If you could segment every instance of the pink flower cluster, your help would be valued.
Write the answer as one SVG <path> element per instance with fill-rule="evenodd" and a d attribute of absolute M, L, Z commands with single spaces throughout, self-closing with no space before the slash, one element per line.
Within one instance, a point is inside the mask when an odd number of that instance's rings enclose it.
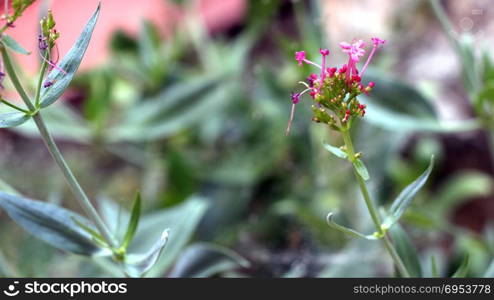
<path fill-rule="evenodd" d="M 306 82 L 301 82 L 306 88 L 301 92 L 292 94 L 291 98 L 292 102 L 292 108 L 289 123 L 287 129 L 288 135 L 294 117 L 295 105 L 299 103 L 301 95 L 308 93 L 317 104 L 313 106 L 314 114 L 313 121 L 326 123 L 334 129 L 338 129 L 350 122 L 352 117 L 358 116 L 363 117 L 365 113 L 365 105 L 358 103 L 357 96 L 363 93 L 368 94 L 372 89 L 375 83 L 369 82 L 366 87 L 361 83 L 361 79 L 374 55 L 379 46 L 386 42 L 379 38 L 372 38 L 372 48 L 361 70 L 358 70 L 358 64 L 360 60 L 366 53 L 365 44 L 361 39 L 350 43 L 342 41 L 339 45 L 343 52 L 348 54 L 348 62 L 338 69 L 334 67 L 327 67 L 327 58 L 330 53 L 328 49 L 320 49 L 319 51 L 322 57 L 321 65 L 307 59 L 305 51 L 300 51 L 295 53 L 295 59 L 300 67 L 305 63 L 316 67 L 320 70 L 320 74 L 313 73 L 307 78 Z M 333 114 L 328 114 L 325 109 L 331 110 Z M 334 115 L 339 118 L 339 123 L 335 120 Z"/>

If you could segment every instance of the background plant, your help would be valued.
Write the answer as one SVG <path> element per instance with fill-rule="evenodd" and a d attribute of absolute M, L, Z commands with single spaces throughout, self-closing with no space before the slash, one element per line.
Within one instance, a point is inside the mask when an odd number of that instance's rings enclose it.
<path fill-rule="evenodd" d="M 146 215 L 184 207 L 183 215 L 188 215 L 185 204 L 190 197 L 198 194 L 208 204 L 202 215 L 177 248 L 185 247 L 188 241 L 214 243 L 234 249 L 250 261 L 250 267 L 240 268 L 234 263 L 212 273 L 228 276 L 385 276 L 393 274 L 390 263 L 377 243 L 350 239 L 328 227 L 325 219 L 328 212 L 338 210 L 337 220 L 341 224 L 368 233 L 373 229 L 355 185 L 348 181 L 351 170 L 345 161 L 329 155 L 320 143 L 324 140 L 338 146 L 344 142 L 320 126 L 309 125 L 310 110 L 300 105 L 289 138 L 283 136 L 289 114 L 290 92 L 311 71 L 293 64 L 293 52 L 334 45 L 325 41 L 320 15 L 323 10 L 320 2 L 249 1 L 246 21 L 231 31 L 209 35 L 200 25 L 178 26 L 172 37 L 159 38 L 156 27 L 148 22 L 136 38 L 121 32 L 114 35 L 111 60 L 97 69 L 77 74 L 64 98 L 44 110 L 43 117 L 69 163 L 99 211 L 106 212 L 106 202 L 114 203 L 114 212 L 130 210 L 137 188 L 142 192 L 142 213 Z M 431 257 L 435 260 L 439 276 L 452 276 L 468 252 L 470 258 L 468 276 L 484 276 L 492 254 L 489 225 L 478 231 L 457 222 L 457 217 L 469 211 L 480 213 L 475 206 L 479 197 L 490 199 L 491 172 L 466 166 L 459 162 L 476 161 L 480 139 L 476 134 L 473 141 L 460 139 L 480 126 L 475 120 L 445 121 L 438 116 L 434 81 L 425 86 L 406 80 L 397 67 L 411 56 L 399 57 L 395 47 L 402 45 L 406 30 L 395 23 L 386 55 L 379 54 L 365 77 L 377 85 L 365 101 L 368 107 L 365 118 L 354 127 L 355 148 L 365 153 L 364 160 L 371 176 L 369 191 L 379 206 L 389 207 L 388 199 L 392 199 L 427 168 L 432 153 L 435 157 L 434 173 L 399 222 L 413 243 L 421 266 L 422 276 L 432 276 Z M 30 121 L 9 131 L 2 130 L 2 152 L 0 177 L 27 196 L 62 205 L 74 211 L 80 211 L 39 141 L 35 125 Z M 99 276 L 113 270 L 105 261 L 88 264 L 86 258 L 66 254 L 36 241 L 2 215 L 2 250 L 7 272 L 34 276 L 67 274 Z M 172 263 L 182 261 L 180 251 L 168 253 L 173 242 L 171 237 L 160 260 L 169 261 L 147 275 L 154 276 L 169 274 Z M 159 230 L 152 228 L 149 240 L 154 241 L 164 228 L 170 228 L 170 238 L 176 230 L 164 218 Z M 432 11 L 427 3 L 414 9 L 406 9 L 410 19 Z M 211 253 L 191 244 L 191 252 L 195 257 L 209 258 Z M 23 82 L 30 92 L 37 80 Z M 481 218 L 474 215 L 466 219 L 470 224 Z M 462 144 L 461 152 L 451 152 Z"/>

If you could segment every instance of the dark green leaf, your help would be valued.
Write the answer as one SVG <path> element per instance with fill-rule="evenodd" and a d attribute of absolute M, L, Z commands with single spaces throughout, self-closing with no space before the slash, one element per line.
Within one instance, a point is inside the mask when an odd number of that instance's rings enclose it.
<path fill-rule="evenodd" d="M 416 248 L 415 247 L 410 240 L 407 233 L 403 230 L 399 224 L 394 225 L 389 231 L 395 247 L 406 268 L 409 272 L 412 277 L 422 277 L 422 272 Z"/>
<path fill-rule="evenodd" d="M 141 212 L 141 197 L 139 192 L 138 192 L 134 201 L 134 203 L 132 209 L 131 216 L 128 224 L 126 233 L 125 233 L 121 247 L 126 250 L 128 246 L 132 240 L 137 229 Z"/>
<path fill-rule="evenodd" d="M 206 243 L 200 243 L 189 246 L 178 259 L 168 277 L 197 278 L 205 278 L 240 267 L 248 267 L 249 263 L 245 259 L 234 252 L 224 247 Z"/>
<path fill-rule="evenodd" d="M 30 52 L 24 49 L 18 42 L 8 35 L 4 33 L 3 35 L 2 33 L 2 43 L 9 48 L 16 52 L 20 53 L 21 54 L 28 55 L 31 53 Z"/>
<path fill-rule="evenodd" d="M 456 272 L 452 275 L 452 278 L 462 278 L 466 277 L 469 269 L 470 261 L 468 253 L 463 259 L 459 267 Z"/>
<path fill-rule="evenodd" d="M 100 11 L 100 7 L 99 4 L 97 9 L 85 26 L 78 39 L 69 51 L 64 57 L 59 65 L 59 69 L 55 68 L 49 73 L 46 80 L 50 81 L 54 84 L 48 88 L 44 88 L 41 93 L 41 107 L 46 107 L 50 105 L 60 98 L 60 97 L 69 85 L 77 70 L 81 62 L 87 48 Z M 64 72 L 60 71 L 61 68 Z"/>
<path fill-rule="evenodd" d="M 356 170 L 359 175 L 366 181 L 370 179 L 370 177 L 367 169 L 363 162 L 359 159 L 356 159 L 353 163 Z"/>
<path fill-rule="evenodd" d="M 93 255 L 104 254 L 102 249 L 96 246 L 88 233 L 83 230 L 73 222 L 73 217 L 85 224 L 90 224 L 90 222 L 77 214 L 58 206 L 52 204 L 28 199 L 0 192 L 0 205 L 14 221 L 34 236 L 57 248 L 78 254 L 91 256 Z"/>
<path fill-rule="evenodd" d="M 431 157 L 430 163 L 427 169 L 414 181 L 405 188 L 398 196 L 393 202 L 389 212 L 389 215 L 386 219 L 383 224 L 384 227 L 389 228 L 395 223 L 399 220 L 409 206 L 416 195 L 425 184 L 429 176 L 432 171 L 433 165 L 433 157 Z"/>
<path fill-rule="evenodd" d="M 24 113 L 20 112 L 10 112 L 8 113 L 0 113 L 0 128 L 8 128 L 18 126 L 24 123 L 28 120 L 29 120 L 30 116 Z"/>
<path fill-rule="evenodd" d="M 333 146 L 325 142 L 323 144 L 325 149 L 327 150 L 336 156 L 343 159 L 346 159 L 348 156 L 344 151 L 339 148 Z"/>

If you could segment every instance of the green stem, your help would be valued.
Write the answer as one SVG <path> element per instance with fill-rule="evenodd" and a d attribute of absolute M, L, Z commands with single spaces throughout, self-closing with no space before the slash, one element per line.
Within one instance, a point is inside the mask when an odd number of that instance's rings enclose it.
<path fill-rule="evenodd" d="M 43 80 L 44 76 L 46 72 L 47 67 L 47 63 L 44 59 L 41 68 L 41 70 L 37 85 L 36 93 L 35 98 L 35 107 L 39 107 L 40 105 L 40 97 Z"/>
<path fill-rule="evenodd" d="M 375 227 L 378 235 L 383 242 L 384 246 L 393 260 L 396 266 L 403 277 L 410 277 L 410 274 L 406 268 L 402 260 L 399 256 L 388 234 L 382 229 L 381 225 L 381 221 L 378 213 L 371 198 L 364 180 L 359 174 L 354 163 L 356 159 L 353 145 L 348 129 L 343 128 L 342 133 L 343 139 L 346 147 L 349 161 L 352 163 L 355 176 L 359 184 L 360 189 L 366 204 L 368 210 Z"/>
<path fill-rule="evenodd" d="M 26 114 L 30 114 L 30 111 L 24 109 L 9 102 L 3 99 L 1 99 L 0 102 L 14 109 L 24 113 Z"/>
<path fill-rule="evenodd" d="M 40 113 L 33 104 L 22 86 L 12 65 L 11 60 L 4 46 L 0 44 L 0 50 L 6 70 L 12 83 L 30 111 L 33 115 L 33 119 L 37 127 L 48 150 L 62 172 L 67 182 L 79 203 L 87 215 L 94 223 L 109 246 L 116 250 L 116 243 L 112 235 L 83 190 L 67 164 L 45 124 Z M 37 90 L 37 95 L 40 93 Z"/>

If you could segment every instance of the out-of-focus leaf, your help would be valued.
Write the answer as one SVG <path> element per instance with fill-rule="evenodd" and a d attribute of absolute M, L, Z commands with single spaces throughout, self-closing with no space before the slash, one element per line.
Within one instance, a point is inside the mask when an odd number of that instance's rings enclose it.
<path fill-rule="evenodd" d="M 78 254 L 90 256 L 108 254 L 104 250 L 97 246 L 91 239 L 90 235 L 75 224 L 72 219 L 75 218 L 86 224 L 90 224 L 90 222 L 77 214 L 55 205 L 8 194 L 0 191 L 0 205 L 14 221 L 34 236 L 57 248 Z"/>
<path fill-rule="evenodd" d="M 494 261 L 493 259 L 483 276 L 485 278 L 494 278 Z"/>
<path fill-rule="evenodd" d="M 151 99 L 148 99 L 130 110 L 128 115 L 124 117 L 120 125 L 111 129 L 107 132 L 108 138 L 111 142 L 124 141 L 131 141 L 136 142 L 164 138 L 181 130 L 195 125 L 202 120 L 206 119 L 224 103 L 225 103 L 228 95 L 226 88 L 217 85 L 218 81 L 215 79 L 207 78 L 190 82 L 177 84 L 177 85 L 167 89 L 161 94 Z"/>
<path fill-rule="evenodd" d="M 22 112 L 11 112 L 7 113 L 0 113 L 0 128 L 8 128 L 18 126 L 24 123 L 28 120 L 29 120 L 30 116 Z"/>
<path fill-rule="evenodd" d="M 132 240 L 137 229 L 141 212 L 141 197 L 139 192 L 138 192 L 134 201 L 133 205 L 130 219 L 128 223 L 127 229 L 123 239 L 121 247 L 126 250 L 128 246 Z"/>
<path fill-rule="evenodd" d="M 191 237 L 195 230 L 207 207 L 205 199 L 196 197 L 193 197 L 181 204 L 172 208 L 146 215 L 141 217 L 140 223 L 133 241 L 129 246 L 128 253 L 146 253 L 154 245 L 156 240 L 159 240 L 159 233 L 155 228 L 169 228 L 171 233 L 170 239 L 163 255 L 158 260 L 155 267 L 150 270 L 147 275 L 151 277 L 162 275 L 171 265 Z"/>
<path fill-rule="evenodd" d="M 9 194 L 18 196 L 20 193 L 7 183 L 1 179 L 0 180 L 0 191 L 1 191 L 5 192 Z"/>
<path fill-rule="evenodd" d="M 357 231 L 347 227 L 338 224 L 332 220 L 333 216 L 332 212 L 327 215 L 327 222 L 329 226 L 337 230 L 346 234 L 357 238 L 361 238 L 369 240 L 376 240 L 377 238 L 376 236 L 372 235 L 365 235 Z"/>
<path fill-rule="evenodd" d="M 141 277 L 143 276 L 154 267 L 167 243 L 169 238 L 169 229 L 165 229 L 162 233 L 158 240 L 154 243 L 147 253 L 142 255 L 136 254 L 128 254 L 128 260 L 126 264 L 126 272 L 129 276 L 134 277 Z"/>
<path fill-rule="evenodd" d="M 436 261 L 435 256 L 431 256 L 431 273 L 432 277 L 436 278 L 439 277 L 439 274 Z"/>
<path fill-rule="evenodd" d="M 370 179 L 370 177 L 367 169 L 365 165 L 360 159 L 356 159 L 353 163 L 356 170 L 359 175 L 366 181 Z"/>
<path fill-rule="evenodd" d="M 469 269 L 470 262 L 470 258 L 468 254 L 467 254 L 462 261 L 456 272 L 452 275 L 452 278 L 462 278 L 466 277 Z"/>
<path fill-rule="evenodd" d="M 346 159 L 348 156 L 344 151 L 339 148 L 333 146 L 325 142 L 323 144 L 324 148 L 336 156 L 343 159 Z"/>
<path fill-rule="evenodd" d="M 415 196 L 425 184 L 429 176 L 432 171 L 433 165 L 433 157 L 432 157 L 428 168 L 414 181 L 406 187 L 402 191 L 398 196 L 393 202 L 389 212 L 388 216 L 383 223 L 383 227 L 389 228 L 399 220 L 411 203 Z"/>
<path fill-rule="evenodd" d="M 1 40 L 3 44 L 12 50 L 21 54 L 28 55 L 30 54 L 30 52 L 26 50 L 14 39 L 8 35 L 4 33 L 3 32 Z"/>
<path fill-rule="evenodd" d="M 91 132 L 87 123 L 72 110 L 65 105 L 57 104 L 43 110 L 43 117 L 53 136 L 57 139 L 59 139 L 81 143 L 89 143 L 91 136 Z M 33 121 L 29 121 L 14 129 L 17 132 L 30 137 L 38 137 L 39 135 L 38 129 Z"/>
<path fill-rule="evenodd" d="M 43 89 L 41 93 L 41 107 L 46 107 L 50 105 L 60 98 L 60 97 L 69 85 L 77 70 L 81 62 L 88 45 L 100 11 L 100 7 L 98 4 L 98 7 L 85 26 L 79 37 L 75 43 L 59 64 L 58 68 L 54 68 L 47 76 L 46 80 L 54 83 L 49 87 Z"/>
<path fill-rule="evenodd" d="M 436 216 L 441 215 L 446 217 L 463 201 L 467 200 L 472 197 L 483 196 L 489 195 L 491 189 L 493 185 L 491 177 L 483 173 L 470 171 L 468 172 L 458 173 L 443 183 L 433 197 L 434 200 L 427 204 L 427 210 L 432 212 Z"/>
<path fill-rule="evenodd" d="M 422 277 L 422 271 L 418 256 L 417 251 L 415 247 L 410 240 L 407 233 L 403 230 L 398 223 L 389 229 L 389 231 L 397 252 L 412 277 Z"/>
<path fill-rule="evenodd" d="M 206 243 L 200 243 L 189 246 L 178 259 L 168 277 L 201 278 L 208 277 L 240 267 L 248 267 L 249 263 L 242 257 L 236 253 L 224 247 Z"/>

